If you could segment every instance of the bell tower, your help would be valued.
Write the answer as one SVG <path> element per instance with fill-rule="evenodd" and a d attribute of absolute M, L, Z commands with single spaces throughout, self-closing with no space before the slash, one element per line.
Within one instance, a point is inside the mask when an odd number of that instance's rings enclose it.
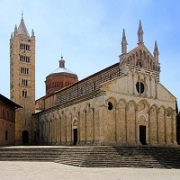
<path fill-rule="evenodd" d="M 17 110 L 15 120 L 15 136 L 16 144 L 20 145 L 21 144 L 31 144 L 32 142 L 33 131 L 32 126 L 32 114 L 35 110 L 35 38 L 33 29 L 30 37 L 27 29 L 22 15 L 19 27 L 15 26 L 14 31 L 11 35 L 10 42 L 10 96 L 11 100 L 17 103 L 24 108 Z"/>

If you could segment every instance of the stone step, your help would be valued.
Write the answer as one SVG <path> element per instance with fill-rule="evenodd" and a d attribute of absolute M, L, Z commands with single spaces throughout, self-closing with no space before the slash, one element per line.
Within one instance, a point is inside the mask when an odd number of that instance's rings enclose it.
<path fill-rule="evenodd" d="M 10 161 L 50 161 L 63 164 L 75 166 L 88 167 L 144 167 L 153 168 L 151 167 L 160 168 L 180 168 L 180 148 L 166 147 L 147 147 L 149 146 L 143 147 L 124 147 L 96 146 L 90 147 L 92 146 L 86 147 L 82 146 L 74 147 L 59 147 L 61 146 L 55 148 L 49 147 L 38 148 L 34 147 L 28 148 L 29 147 L 23 148 L 0 148 L 0 160 L 3 161 L 9 160 Z"/>
<path fill-rule="evenodd" d="M 23 160 L 26 161 L 24 160 L 29 161 L 43 161 L 41 160 L 46 161 L 47 158 L 47 161 L 50 161 L 50 159 L 52 163 L 54 161 L 59 158 L 55 157 L 53 158 L 51 157 L 46 157 L 42 158 L 44 157 L 37 157 L 39 158 L 34 157 L 36 158 L 30 157 L 13 157 L 8 159 L 6 158 L 1 158 L 0 161 L 14 161 L 14 160 L 18 161 L 19 159 L 19 161 Z"/>

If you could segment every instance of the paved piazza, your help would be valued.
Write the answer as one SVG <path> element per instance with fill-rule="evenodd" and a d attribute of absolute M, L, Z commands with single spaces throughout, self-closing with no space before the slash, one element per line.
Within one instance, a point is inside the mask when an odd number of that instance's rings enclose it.
<path fill-rule="evenodd" d="M 88 168 L 76 167 L 49 162 L 28 162 L 0 161 L 0 179 L 3 180 L 153 180 L 180 180 L 180 169 L 161 169 L 129 168 Z"/>

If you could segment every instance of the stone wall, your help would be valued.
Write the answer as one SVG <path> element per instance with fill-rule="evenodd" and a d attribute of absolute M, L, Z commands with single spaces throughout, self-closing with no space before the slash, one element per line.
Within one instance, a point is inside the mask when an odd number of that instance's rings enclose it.
<path fill-rule="evenodd" d="M 118 77 L 121 75 L 119 64 L 118 62 L 110 67 L 107 68 L 102 71 L 99 72 L 78 82 L 73 85 L 66 88 L 50 96 L 46 96 L 36 101 L 36 109 L 42 110 L 46 110 L 56 105 L 63 105 L 63 104 L 80 97 L 85 96 L 96 91 L 100 89 L 100 85 L 103 83 Z"/>
<path fill-rule="evenodd" d="M 32 130 L 33 128 L 31 125 L 31 117 L 33 112 L 34 114 L 35 110 L 35 36 L 31 36 L 31 37 L 20 34 L 19 35 L 17 31 L 16 30 L 11 37 L 10 42 L 10 94 L 11 100 L 17 103 L 23 107 L 24 108 L 18 111 L 17 111 L 15 119 L 16 123 L 15 124 L 15 130 L 16 144 L 20 145 L 23 144 L 23 132 L 27 132 L 28 135 L 24 138 L 26 138 L 28 143 L 33 143 L 33 134 Z"/>
<path fill-rule="evenodd" d="M 1 102 L 0 103 L 0 146 L 3 145 L 14 145 L 15 143 L 15 112 L 14 108 L 11 107 Z"/>
<path fill-rule="evenodd" d="M 51 108 L 36 115 L 37 116 L 36 121 L 38 121 L 40 137 L 39 144 L 55 144 L 70 145 L 74 144 L 76 134 L 75 133 L 75 129 L 77 129 L 77 144 L 82 145 L 87 144 L 114 145 L 135 145 L 143 143 L 153 145 L 172 145 L 176 144 L 176 135 L 175 102 L 175 98 L 154 79 L 153 83 L 149 81 L 143 81 L 148 86 L 142 94 L 137 92 L 135 85 L 139 77 L 142 80 L 153 79 L 154 76 L 141 72 L 132 74 L 130 70 L 127 76 L 121 76 L 101 84 L 100 89 L 98 94 L 91 93 L 83 97 L 79 97 L 71 101 L 71 105 L 57 106 Z M 158 89 L 161 89 L 161 94 L 158 98 Z M 142 126 L 145 130 L 144 135 L 141 129 Z M 92 95 L 90 99 L 90 94 Z"/>

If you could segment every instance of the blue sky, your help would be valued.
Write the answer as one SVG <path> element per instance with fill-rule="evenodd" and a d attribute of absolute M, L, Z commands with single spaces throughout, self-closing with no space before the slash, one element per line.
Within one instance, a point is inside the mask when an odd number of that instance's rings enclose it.
<path fill-rule="evenodd" d="M 36 100 L 45 94 L 45 85 L 44 83 L 46 76 L 58 68 L 58 61 L 61 56 L 61 52 L 66 62 L 66 67 L 70 70 L 77 74 L 80 80 L 119 61 L 118 57 L 121 52 L 121 45 L 122 29 L 125 28 L 128 45 L 128 51 L 137 46 L 137 31 L 139 20 L 141 19 L 144 32 L 144 42 L 149 51 L 153 52 L 155 39 L 157 41 L 160 54 L 159 58 L 161 66 L 160 82 L 171 92 L 177 97 L 180 104 L 180 13 L 179 9 L 180 5 L 180 0 L 174 0 L 122 0 L 33 0 L 29 1 L 25 0 L 12 0 L 10 1 L 0 0 L 0 78 L 0 93 L 8 97 L 10 96 L 10 75 L 9 69 L 10 64 L 9 45 L 10 36 L 14 29 L 15 23 L 19 26 L 22 10 L 26 26 L 29 32 L 34 28 L 36 39 Z"/>

